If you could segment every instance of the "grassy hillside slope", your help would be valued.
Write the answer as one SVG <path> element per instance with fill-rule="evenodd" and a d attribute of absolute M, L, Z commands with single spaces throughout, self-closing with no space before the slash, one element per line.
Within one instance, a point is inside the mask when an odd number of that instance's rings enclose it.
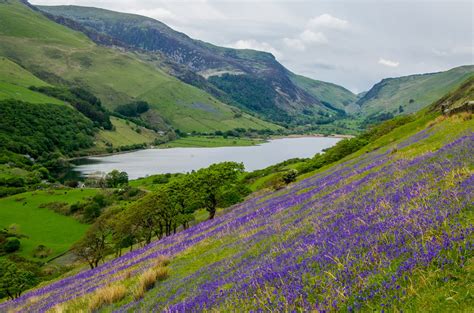
<path fill-rule="evenodd" d="M 323 168 L 284 189 L 260 195 L 225 211 L 220 216 L 158 241 L 106 263 L 93 270 L 85 271 L 30 292 L 16 300 L 0 304 L 0 310 L 16 309 L 70 311 L 94 307 L 98 297 L 113 288 L 124 290 L 118 297 L 99 306 L 100 310 L 145 311 L 155 310 L 184 311 L 202 310 L 229 311 L 368 311 L 467 311 L 474 306 L 469 278 L 473 267 L 473 228 L 474 163 L 471 156 L 474 152 L 474 120 L 471 112 L 441 117 L 438 103 L 434 109 L 426 109 L 409 122 L 397 128 L 334 165 Z M 162 255 L 171 259 L 169 277 L 164 276 L 139 298 L 134 291 Z M 474 97 L 471 92 L 462 97 L 468 101 Z"/>
<path fill-rule="evenodd" d="M 133 54 L 98 46 L 88 39 L 85 35 L 55 23 L 16 0 L 11 0 L 0 3 L 0 55 L 9 58 L 38 77 L 52 84 L 80 85 L 95 93 L 109 108 L 137 99 L 146 100 L 176 128 L 186 131 L 198 131 L 227 130 L 237 127 L 261 129 L 266 128 L 276 128 L 276 126 L 246 115 L 236 115 L 235 110 L 195 87 L 188 85 L 165 73 L 151 64 L 146 63 Z"/>
<path fill-rule="evenodd" d="M 54 212 L 50 209 L 41 206 L 49 203 L 56 202 L 72 204 L 79 201 L 83 201 L 86 198 L 94 196 L 99 190 L 87 189 L 83 189 L 68 190 L 59 190 L 28 192 L 0 199 L 0 228 L 7 228 L 14 224 L 19 233 L 28 237 L 21 239 L 21 249 L 18 254 L 29 259 L 33 259 L 33 251 L 39 245 L 44 245 L 51 250 L 50 258 L 67 251 L 73 243 L 80 239 L 86 231 L 89 225 L 80 223 L 72 217 L 68 217 Z"/>
<path fill-rule="evenodd" d="M 385 112 L 389 112 L 395 115 L 402 113 L 409 113 L 416 112 L 430 104 L 441 97 L 446 93 L 459 85 L 469 77 L 474 75 L 474 65 L 457 67 L 444 72 L 417 75 L 413 75 L 396 78 L 388 78 L 375 85 L 362 97 L 356 103 L 360 108 L 359 113 L 365 116 L 375 113 Z M 398 110 L 401 106 L 403 111 Z"/>
<path fill-rule="evenodd" d="M 117 147 L 136 144 L 143 144 L 141 143 L 151 144 L 159 136 L 153 131 L 137 125 L 132 122 L 128 122 L 124 120 L 120 119 L 116 117 L 111 117 L 111 120 L 114 127 L 114 131 L 104 130 L 100 130 L 96 137 L 96 141 L 95 143 L 97 148 L 104 148 L 108 145 L 112 145 L 113 147 Z"/>
<path fill-rule="evenodd" d="M 327 106 L 331 106 L 338 109 L 344 110 L 347 106 L 356 101 L 357 96 L 350 91 L 338 85 L 321 81 L 315 80 L 299 75 L 292 75 L 291 78 L 295 84 L 296 84 L 300 87 L 319 99 Z"/>
<path fill-rule="evenodd" d="M 60 104 L 64 103 L 57 99 L 29 90 L 28 87 L 33 86 L 48 86 L 49 84 L 39 79 L 29 72 L 7 58 L 1 57 L 0 60 L 0 100 L 9 99 L 23 100 L 24 101 L 34 103 L 47 103 Z"/>

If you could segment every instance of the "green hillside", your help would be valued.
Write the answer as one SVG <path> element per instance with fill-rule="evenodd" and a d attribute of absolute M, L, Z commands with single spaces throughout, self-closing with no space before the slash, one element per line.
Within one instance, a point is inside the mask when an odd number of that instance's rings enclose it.
<path fill-rule="evenodd" d="M 459 89 L 412 116 L 385 122 L 367 132 L 373 140 L 364 143 L 359 150 L 301 177 L 297 181 L 282 188 L 255 194 L 242 203 L 220 211 L 216 217 L 154 241 L 119 257 L 107 260 L 91 270 L 84 270 L 31 290 L 15 300 L 1 303 L 0 310 L 74 312 L 82 310 L 90 312 L 134 311 L 209 312 L 305 312 L 314 310 L 332 312 L 470 312 L 474 304 L 472 293 L 473 248 L 474 144 L 474 120 L 468 106 L 465 111 L 445 115 L 441 113 L 442 104 L 448 101 L 463 103 L 472 101 L 474 80 L 470 80 Z M 157 219 L 156 226 L 170 217 L 163 215 L 163 205 L 153 206 L 147 199 L 166 202 L 163 194 L 152 191 L 139 203 L 150 205 L 142 214 L 147 218 L 147 227 L 139 219 L 108 224 L 103 221 L 94 225 L 97 238 L 118 227 L 128 236 L 138 226 L 146 229 L 153 217 Z M 123 209 L 134 217 L 140 206 L 132 204 Z M 347 148 L 366 137 L 362 136 L 341 142 Z M 172 206 L 167 212 L 179 220 L 180 216 Z M 131 223 L 124 231 L 121 227 L 127 222 Z"/>
<path fill-rule="evenodd" d="M 14 224 L 19 233 L 28 237 L 21 239 L 21 246 L 20 255 L 27 258 L 33 258 L 33 251 L 39 245 L 44 245 L 52 250 L 50 256 L 53 257 L 68 250 L 73 243 L 83 236 L 89 225 L 80 223 L 72 217 L 67 217 L 54 212 L 43 206 L 53 202 L 72 204 L 76 202 L 81 201 L 96 194 L 99 190 L 87 189 L 83 190 L 79 189 L 73 190 L 66 190 L 28 192 L 0 199 L 0 229 L 7 228 Z"/>
<path fill-rule="evenodd" d="M 32 103 L 47 103 L 60 104 L 64 103 L 57 99 L 29 90 L 28 87 L 33 86 L 48 86 L 49 84 L 39 79 L 29 72 L 7 58 L 1 57 L 0 60 L 0 100 L 7 99 L 14 99 L 26 101 Z"/>
<path fill-rule="evenodd" d="M 444 72 L 406 76 L 397 78 L 388 78 L 375 85 L 356 102 L 359 108 L 357 114 L 364 116 L 368 116 L 371 114 L 379 114 L 384 112 L 396 115 L 403 113 L 410 113 L 415 112 L 427 106 L 444 95 L 449 91 L 457 87 L 470 76 L 474 75 L 474 65 L 468 65 L 455 68 Z"/>
<path fill-rule="evenodd" d="M 337 109 L 344 110 L 347 106 L 356 101 L 357 96 L 350 91 L 338 85 L 312 79 L 299 75 L 292 74 L 291 78 L 294 83 L 314 96 L 322 101 L 322 103 L 331 108 L 331 106 Z"/>
<path fill-rule="evenodd" d="M 157 137 L 159 137 L 157 133 L 153 131 L 143 127 L 137 125 L 132 122 L 127 121 L 120 119 L 116 117 L 111 117 L 111 120 L 114 127 L 114 131 L 108 130 L 100 130 L 96 136 L 96 140 L 95 144 L 96 148 L 100 149 L 104 149 L 108 146 L 117 147 L 138 144 L 152 144 Z"/>
<path fill-rule="evenodd" d="M 246 115 L 236 115 L 235 109 L 222 103 L 198 88 L 188 85 L 169 75 L 151 64 L 144 62 L 134 54 L 96 45 L 83 34 L 55 23 L 19 1 L 12 0 L 0 3 L 0 55 L 8 58 L 46 82 L 56 85 L 71 85 L 85 87 L 99 97 L 106 106 L 112 108 L 135 99 L 145 100 L 174 127 L 186 131 L 201 131 L 228 130 L 236 127 L 262 129 L 267 128 L 276 129 L 274 125 Z"/>

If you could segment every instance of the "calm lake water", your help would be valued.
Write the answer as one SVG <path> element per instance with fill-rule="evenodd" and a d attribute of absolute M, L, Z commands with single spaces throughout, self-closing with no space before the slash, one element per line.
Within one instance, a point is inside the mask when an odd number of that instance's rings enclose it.
<path fill-rule="evenodd" d="M 301 138 L 292 138 L 274 139 L 260 145 L 240 147 L 194 148 L 148 149 L 102 157 L 93 157 L 80 160 L 77 166 L 72 170 L 83 176 L 94 175 L 101 173 L 107 173 L 114 169 L 127 172 L 130 179 L 134 179 L 160 173 L 183 173 L 209 166 L 214 163 L 228 161 L 243 162 L 247 171 L 258 170 L 294 157 L 305 158 L 311 157 L 326 148 L 333 146 L 340 138 L 316 137 L 305 137 Z"/>

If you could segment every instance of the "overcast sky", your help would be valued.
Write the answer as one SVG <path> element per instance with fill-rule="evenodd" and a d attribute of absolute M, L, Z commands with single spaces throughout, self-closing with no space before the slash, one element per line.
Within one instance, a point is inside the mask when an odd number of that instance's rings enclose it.
<path fill-rule="evenodd" d="M 316 79 L 337 83 L 355 92 L 360 92 L 368 89 L 382 78 L 445 70 L 459 65 L 474 64 L 474 1 L 440 1 L 430 0 L 396 1 L 382 0 L 362 1 L 356 0 L 332 1 L 310 0 L 302 1 L 266 0 L 262 1 L 190 0 L 186 1 L 166 0 L 32 0 L 31 3 L 48 5 L 69 4 L 98 7 L 117 11 L 135 13 L 155 18 L 192 37 L 218 45 L 239 48 L 246 48 L 269 51 L 283 64 L 292 71 Z"/>

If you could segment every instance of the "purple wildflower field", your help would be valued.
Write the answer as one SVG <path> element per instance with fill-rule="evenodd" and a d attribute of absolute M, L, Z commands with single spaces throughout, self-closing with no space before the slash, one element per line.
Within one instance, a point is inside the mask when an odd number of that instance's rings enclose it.
<path fill-rule="evenodd" d="M 66 301 L 74 301 L 112 282 L 127 282 L 127 273 L 134 277 L 149 268 L 157 256 L 166 255 L 171 258 L 171 276 L 149 291 L 143 299 L 136 301 L 130 296 L 106 310 L 121 312 L 192 312 L 205 310 L 266 312 L 271 311 L 361 311 L 366 303 L 378 303 L 377 310 L 396 306 L 406 294 L 406 283 L 414 269 L 432 266 L 443 268 L 455 259 L 462 265 L 473 253 L 474 247 L 472 217 L 474 189 L 473 161 L 474 147 L 474 133 L 465 133 L 436 151 L 426 152 L 413 158 L 404 158 L 390 149 L 376 150 L 338 165 L 279 191 L 253 198 L 230 209 L 224 214 L 211 221 L 207 221 L 104 264 L 93 270 L 88 270 L 29 292 L 15 300 L 0 304 L 0 311 L 16 311 L 45 312 Z M 423 131 L 394 146 L 399 151 L 429 138 L 430 132 Z"/>

